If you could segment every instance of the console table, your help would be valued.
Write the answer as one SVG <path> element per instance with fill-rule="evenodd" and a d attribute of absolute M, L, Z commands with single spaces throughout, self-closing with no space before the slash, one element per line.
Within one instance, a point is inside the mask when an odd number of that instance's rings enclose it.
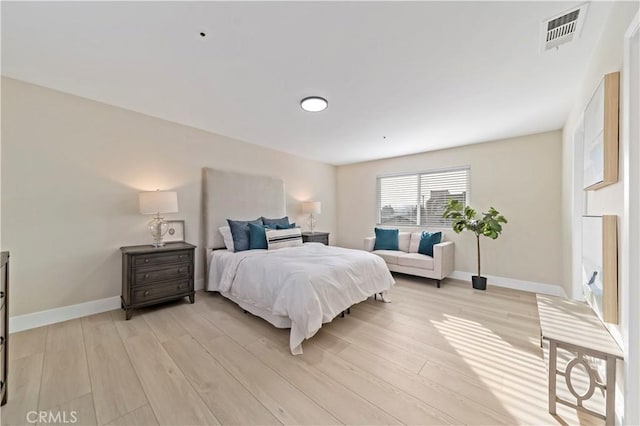
<path fill-rule="evenodd" d="M 614 425 L 615 415 L 615 397 L 616 361 L 623 358 L 623 352 L 606 328 L 593 311 L 586 303 L 568 299 L 536 294 L 541 330 L 541 339 L 549 341 L 549 413 L 556 414 L 556 404 L 560 403 L 578 409 L 605 420 L 606 425 Z M 574 367 L 580 363 L 589 374 L 589 386 L 586 392 L 581 395 L 576 391 L 571 381 L 571 373 Z M 591 398 L 596 388 L 602 389 L 606 396 L 606 407 L 604 415 L 584 407 L 583 402 Z M 602 383 L 599 379 L 598 375 L 584 358 L 586 356 L 594 357 L 606 361 L 606 382 Z M 558 375 L 563 376 L 570 392 L 576 399 L 575 403 L 559 398 L 556 394 L 556 380 Z M 575 354 L 575 358 L 568 363 L 565 371 L 558 371 L 557 366 L 557 351 L 558 347 Z"/>

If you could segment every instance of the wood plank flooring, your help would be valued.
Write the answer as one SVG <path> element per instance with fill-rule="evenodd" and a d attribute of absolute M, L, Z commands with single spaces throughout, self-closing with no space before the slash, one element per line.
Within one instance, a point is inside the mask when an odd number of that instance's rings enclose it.
<path fill-rule="evenodd" d="M 66 412 L 75 411 L 80 425 L 346 424 L 467 424 L 471 425 L 560 424 L 602 425 L 602 421 L 560 405 L 558 417 L 547 414 L 547 383 L 534 294 L 492 287 L 485 292 L 471 290 L 469 283 L 446 279 L 439 290 L 431 280 L 396 275 L 397 285 L 390 292 L 391 304 L 368 300 L 351 308 L 351 314 L 325 325 L 317 335 L 303 344 L 304 355 L 292 357 L 288 345 L 288 330 L 280 330 L 242 310 L 221 296 L 198 292 L 195 305 L 182 301 L 136 311 L 128 322 L 121 311 L 109 312 L 10 335 L 9 403 L 0 410 L 1 425 L 26 425 L 28 411 Z"/>

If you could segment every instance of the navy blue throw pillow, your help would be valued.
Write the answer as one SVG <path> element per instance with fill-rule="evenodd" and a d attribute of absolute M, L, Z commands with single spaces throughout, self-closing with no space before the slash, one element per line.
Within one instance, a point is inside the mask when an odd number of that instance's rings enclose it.
<path fill-rule="evenodd" d="M 291 224 L 284 226 L 280 225 L 276 225 L 276 228 L 274 228 L 278 230 L 287 229 L 292 229 L 296 227 L 296 223 L 291 223 Z"/>
<path fill-rule="evenodd" d="M 242 221 L 227 219 L 231 232 L 234 244 L 234 251 L 237 252 L 242 251 L 249 250 L 250 246 L 249 223 L 256 225 L 263 226 L 261 218 L 251 221 Z"/>
<path fill-rule="evenodd" d="M 423 231 L 421 237 L 418 249 L 418 253 L 426 255 L 433 257 L 433 245 L 441 243 L 442 233 L 440 232 L 431 233 L 429 232 Z"/>
<path fill-rule="evenodd" d="M 271 219 L 263 217 L 261 217 L 263 224 L 273 229 L 277 229 L 277 225 L 283 227 L 280 229 L 288 229 L 290 225 L 290 224 L 288 216 L 285 216 L 285 217 L 277 219 Z"/>
<path fill-rule="evenodd" d="M 398 250 L 398 239 L 399 229 L 391 229 L 375 228 L 375 233 L 376 239 L 375 241 L 374 250 Z"/>

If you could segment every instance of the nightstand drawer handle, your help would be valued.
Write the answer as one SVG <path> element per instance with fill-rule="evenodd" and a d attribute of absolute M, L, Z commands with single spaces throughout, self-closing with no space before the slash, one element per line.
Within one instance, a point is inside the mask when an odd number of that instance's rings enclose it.
<path fill-rule="evenodd" d="M 1 291 L 0 292 L 0 298 L 3 298 L 5 296 L 5 292 Z"/>
<path fill-rule="evenodd" d="M 149 274 L 148 273 L 144 275 L 145 280 L 146 279 L 149 278 Z"/>
<path fill-rule="evenodd" d="M 147 263 L 151 260 L 149 258 L 145 258 L 144 261 L 146 263 Z"/>
<path fill-rule="evenodd" d="M 178 271 L 180 273 L 184 272 L 184 268 L 179 268 Z"/>
<path fill-rule="evenodd" d="M 178 284 L 178 289 L 183 289 L 185 285 L 184 284 L 180 284 L 179 286 Z"/>
<path fill-rule="evenodd" d="M 144 296 L 148 296 L 150 292 L 149 291 L 145 291 L 144 294 Z"/>
<path fill-rule="evenodd" d="M 179 258 L 182 259 L 186 258 L 188 256 L 184 255 L 180 255 Z"/>
<path fill-rule="evenodd" d="M 4 342 L 5 338 L 2 336 L 0 336 L 0 344 L 1 346 Z"/>

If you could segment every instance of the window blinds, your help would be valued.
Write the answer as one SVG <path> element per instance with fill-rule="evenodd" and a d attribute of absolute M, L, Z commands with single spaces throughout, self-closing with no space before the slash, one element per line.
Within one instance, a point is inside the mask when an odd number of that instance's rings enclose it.
<path fill-rule="evenodd" d="M 377 221 L 378 225 L 413 226 L 419 226 L 441 228 L 451 228 L 451 220 L 441 217 L 449 199 L 457 199 L 465 206 L 469 200 L 470 174 L 470 168 L 460 168 L 418 173 L 387 176 L 381 176 L 377 178 Z"/>

